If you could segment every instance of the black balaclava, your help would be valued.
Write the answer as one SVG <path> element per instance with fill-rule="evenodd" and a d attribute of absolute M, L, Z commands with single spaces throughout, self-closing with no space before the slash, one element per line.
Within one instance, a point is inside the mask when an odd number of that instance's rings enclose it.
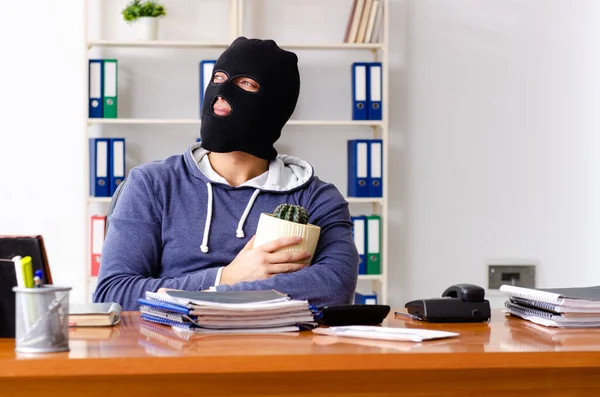
<path fill-rule="evenodd" d="M 270 161 L 276 158 L 277 152 L 273 146 L 280 136 L 283 127 L 292 115 L 298 100 L 300 85 L 298 59 L 295 53 L 281 49 L 273 40 L 249 39 L 245 37 L 239 37 L 223 52 L 214 65 L 213 74 L 219 71 L 224 72 L 228 77 L 225 82 L 214 84 L 212 78 L 205 91 L 202 113 L 200 131 L 202 146 L 209 151 L 225 153 L 235 151 L 242 151 Z M 248 92 L 234 84 L 234 78 L 243 76 L 249 77 L 257 81 L 260 87 L 257 92 Z M 229 103 L 232 109 L 228 116 L 219 116 L 213 113 L 213 106 L 218 97 L 222 97 Z"/>

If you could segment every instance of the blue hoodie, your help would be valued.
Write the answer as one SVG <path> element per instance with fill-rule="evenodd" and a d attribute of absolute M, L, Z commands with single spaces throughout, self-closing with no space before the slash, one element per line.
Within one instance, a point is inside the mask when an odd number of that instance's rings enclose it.
<path fill-rule="evenodd" d="M 297 299 L 305 299 L 317 306 L 351 303 L 356 286 L 359 256 L 352 237 L 352 225 L 348 204 L 334 185 L 319 180 L 309 163 L 291 156 L 280 155 L 269 164 L 269 171 L 237 187 L 232 187 L 212 169 L 205 149 L 197 142 L 183 154 L 137 166 L 130 171 L 127 181 L 112 215 L 103 248 L 97 287 L 93 296 L 96 302 L 118 302 L 127 310 L 139 310 L 137 300 L 147 291 L 157 291 L 160 287 L 187 290 L 247 290 L 274 289 Z M 278 274 L 268 279 L 225 285 L 219 284 L 221 269 L 233 260 L 254 234 L 261 213 L 271 213 L 281 203 L 301 205 L 308 210 L 310 223 L 320 226 L 321 232 L 318 245 L 310 266 L 293 273 Z"/>

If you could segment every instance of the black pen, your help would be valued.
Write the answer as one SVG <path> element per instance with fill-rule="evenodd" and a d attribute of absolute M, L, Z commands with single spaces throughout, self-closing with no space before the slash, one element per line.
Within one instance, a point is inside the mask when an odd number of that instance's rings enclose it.
<path fill-rule="evenodd" d="M 401 312 L 395 312 L 393 313 L 397 316 L 402 316 L 407 317 L 413 320 L 417 320 L 422 321 L 422 318 L 418 316 L 407 313 Z"/>

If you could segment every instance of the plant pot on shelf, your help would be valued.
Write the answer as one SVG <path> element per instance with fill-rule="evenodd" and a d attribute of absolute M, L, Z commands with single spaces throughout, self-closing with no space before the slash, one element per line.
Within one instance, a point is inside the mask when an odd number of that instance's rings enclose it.
<path fill-rule="evenodd" d="M 255 236 L 254 246 L 258 246 L 282 237 L 295 236 L 302 237 L 302 242 L 296 245 L 281 248 L 276 252 L 307 251 L 311 253 L 311 257 L 299 263 L 309 264 L 314 256 L 320 235 L 320 227 L 309 223 L 305 224 L 295 222 L 283 219 L 276 218 L 273 214 L 263 213 L 260 216 Z"/>
<path fill-rule="evenodd" d="M 156 17 L 139 17 L 132 25 L 132 27 L 135 31 L 136 39 L 143 41 L 152 41 L 157 40 L 158 32 L 158 27 L 159 19 Z"/>

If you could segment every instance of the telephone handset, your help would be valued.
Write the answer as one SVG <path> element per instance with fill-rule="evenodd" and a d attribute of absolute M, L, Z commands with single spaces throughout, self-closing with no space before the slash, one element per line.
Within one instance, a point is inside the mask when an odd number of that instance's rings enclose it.
<path fill-rule="evenodd" d="M 472 284 L 456 284 L 449 287 L 443 292 L 442 297 L 460 298 L 463 302 L 484 302 L 485 292 L 483 288 Z"/>
<path fill-rule="evenodd" d="M 491 311 L 489 301 L 485 299 L 485 293 L 484 289 L 476 285 L 463 283 L 450 286 L 442 293 L 442 297 L 436 298 L 414 300 L 406 303 L 405 306 L 409 314 L 423 321 L 434 322 L 450 322 L 454 323 L 465 322 L 488 322 L 491 317 Z"/>

